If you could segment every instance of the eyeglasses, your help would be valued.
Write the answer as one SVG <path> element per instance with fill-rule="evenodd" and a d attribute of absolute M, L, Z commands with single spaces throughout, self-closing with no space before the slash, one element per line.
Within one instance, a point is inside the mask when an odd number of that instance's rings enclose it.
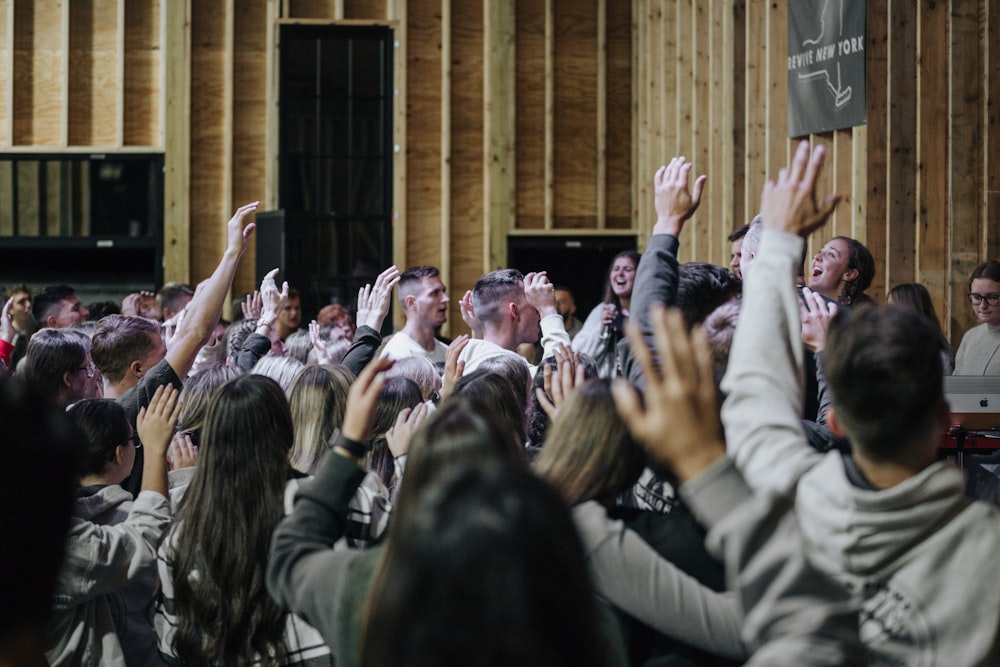
<path fill-rule="evenodd" d="M 78 368 L 78 372 L 81 371 L 86 371 L 87 378 L 92 378 L 95 376 L 97 368 L 95 363 L 92 361 L 85 366 Z"/>
<path fill-rule="evenodd" d="M 995 293 L 987 294 L 970 293 L 967 295 L 971 304 L 976 305 L 980 305 L 985 300 L 989 305 L 994 306 L 1000 303 L 1000 294 Z"/>

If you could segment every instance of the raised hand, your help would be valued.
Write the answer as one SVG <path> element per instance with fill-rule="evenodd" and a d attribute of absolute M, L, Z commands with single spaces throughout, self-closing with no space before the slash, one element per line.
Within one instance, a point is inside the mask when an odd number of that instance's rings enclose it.
<path fill-rule="evenodd" d="M 173 436 L 176 423 L 180 413 L 181 405 L 178 399 L 179 392 L 175 387 L 167 385 L 160 385 L 156 390 L 148 406 L 141 409 L 138 415 L 136 429 L 143 446 L 155 456 L 160 458 L 164 457 Z"/>
<path fill-rule="evenodd" d="M 274 321 L 282 311 L 288 296 L 288 285 L 287 281 L 283 283 L 281 291 L 278 290 L 274 279 L 280 269 L 276 268 L 266 274 L 262 281 L 259 291 L 262 305 L 260 310 L 259 319 L 273 324 Z"/>
<path fill-rule="evenodd" d="M 815 188 L 817 178 L 822 169 L 826 150 L 821 144 L 810 150 L 808 141 L 801 141 L 798 146 L 791 165 L 780 170 L 777 180 L 765 183 L 762 194 L 761 207 L 762 224 L 766 227 L 780 230 L 806 237 L 813 231 L 823 226 L 834 211 L 841 198 L 836 192 L 825 197 L 821 204 L 817 204 Z"/>
<path fill-rule="evenodd" d="M 803 343 L 810 351 L 819 352 L 825 348 L 826 335 L 831 322 L 838 312 L 837 304 L 833 302 L 828 302 L 819 294 L 814 292 L 807 287 L 802 287 L 802 297 L 799 305 L 802 327 L 802 337 Z"/>
<path fill-rule="evenodd" d="M 247 294 L 244 300 L 241 304 L 241 307 L 244 319 L 250 320 L 253 319 L 259 319 L 263 304 L 262 298 L 259 290 L 254 290 L 253 294 Z"/>
<path fill-rule="evenodd" d="M 366 325 L 377 331 L 381 328 L 384 319 L 388 312 L 393 289 L 399 281 L 400 273 L 394 264 L 382 272 L 376 279 L 374 286 L 367 284 L 359 290 L 356 322 L 358 326 Z"/>
<path fill-rule="evenodd" d="M 693 191 L 689 189 L 689 176 L 692 164 L 683 157 L 673 157 L 668 165 L 661 166 L 654 175 L 654 205 L 657 215 L 657 221 L 652 232 L 679 235 L 683 228 L 684 222 L 692 216 L 700 205 L 703 189 L 708 176 L 702 174 L 696 178 Z"/>
<path fill-rule="evenodd" d="M 462 352 L 467 345 L 470 339 L 469 335 L 465 334 L 460 334 L 454 338 L 448 348 L 446 356 L 445 368 L 442 387 L 440 393 L 441 397 L 443 398 L 450 394 L 453 389 L 455 384 L 464 375 L 465 362 L 459 359 Z"/>
<path fill-rule="evenodd" d="M 536 388 L 536 396 L 540 405 L 550 419 L 554 419 L 559 409 L 573 390 L 585 381 L 585 368 L 579 361 L 579 355 L 561 343 L 553 350 L 557 366 L 555 372 L 549 364 L 543 365 L 543 388 Z"/>
<path fill-rule="evenodd" d="M 524 291 L 527 302 L 537 309 L 541 318 L 557 313 L 554 286 L 548 279 L 546 271 L 527 273 L 524 278 Z"/>
<path fill-rule="evenodd" d="M 386 434 L 387 445 L 393 457 L 397 458 L 408 453 L 409 445 L 414 433 L 428 415 L 428 407 L 426 403 L 421 403 L 411 409 L 406 407 L 400 412 L 394 425 Z"/>
<path fill-rule="evenodd" d="M 323 340 L 321 332 L 321 326 L 316 320 L 312 320 L 309 324 L 308 328 L 311 342 L 313 347 L 316 352 L 319 365 L 330 364 L 331 360 L 329 352 L 325 341 Z"/>
<path fill-rule="evenodd" d="M 470 289 L 465 294 L 459 303 L 461 316 L 463 320 L 470 329 L 472 338 L 479 339 L 483 339 L 483 326 L 481 322 L 475 315 L 473 304 L 473 294 Z"/>
<path fill-rule="evenodd" d="M 248 242 L 256 226 L 253 222 L 244 225 L 245 219 L 256 211 L 259 205 L 259 201 L 255 201 L 239 207 L 227 224 L 227 252 L 235 253 L 238 257 L 242 257 L 248 246 Z"/>
<path fill-rule="evenodd" d="M 707 341 L 702 330 L 698 328 L 689 336 L 683 316 L 678 309 L 665 310 L 662 305 L 655 304 L 650 314 L 655 343 L 660 355 L 660 367 L 653 362 L 651 353 L 642 336 L 631 330 L 631 345 L 636 359 L 643 367 L 647 383 L 644 403 L 639 397 L 636 389 L 625 380 L 616 380 L 612 387 L 616 408 L 632 434 L 655 459 L 672 468 L 682 482 L 694 477 L 725 454 L 721 431 L 711 355 Z"/>
<path fill-rule="evenodd" d="M 13 305 L 14 296 L 12 296 L 5 303 L 0 314 L 0 339 L 12 344 L 15 333 L 15 329 L 13 323 L 13 316 L 10 312 Z"/>
<path fill-rule="evenodd" d="M 189 434 L 183 433 L 175 433 L 167 453 L 167 459 L 169 470 L 176 470 L 196 466 L 198 455 L 198 447 L 194 445 Z"/>

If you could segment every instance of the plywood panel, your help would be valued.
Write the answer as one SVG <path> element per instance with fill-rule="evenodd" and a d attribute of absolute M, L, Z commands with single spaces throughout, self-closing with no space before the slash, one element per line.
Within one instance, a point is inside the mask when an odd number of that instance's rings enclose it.
<path fill-rule="evenodd" d="M 266 52 L 259 47 L 267 41 L 267 6 L 263 3 L 252 3 L 235 11 L 233 69 L 233 157 L 232 203 L 236 206 L 253 201 L 263 201 L 265 194 L 267 86 L 262 85 L 267 76 Z M 240 265 L 233 287 L 234 294 L 250 293 L 255 287 L 255 246 L 252 246 Z"/>
<path fill-rule="evenodd" d="M 758 36 L 767 34 L 767 4 L 758 2 L 747 2 L 745 12 L 745 68 L 744 81 L 745 87 L 744 186 L 744 196 L 747 203 L 747 218 L 755 215 L 758 209 L 762 186 L 768 177 L 767 168 L 768 139 L 767 134 L 767 95 L 768 89 L 767 62 L 767 41 Z"/>
<path fill-rule="evenodd" d="M 407 147 L 407 206 L 404 219 L 407 229 L 406 265 L 427 264 L 440 265 L 440 219 L 441 197 L 440 182 L 441 104 L 440 93 L 442 33 L 440 7 L 432 3 L 413 3 L 407 9 Z M 456 305 L 450 318 L 460 317 Z M 445 282 L 451 285 L 446 275 Z"/>
<path fill-rule="evenodd" d="M 118 146 L 117 114 L 119 82 L 118 75 L 118 0 L 94 0 L 86 3 L 70 3 L 69 40 L 70 51 L 69 66 L 69 117 L 68 140 L 70 145 L 89 146 Z"/>
<path fill-rule="evenodd" d="M 987 234 L 985 256 L 991 258 L 1000 258 L 1000 210 L 996 207 L 1000 198 L 1000 75 L 995 64 L 1000 56 L 1000 3 L 993 1 L 985 4 L 983 21 L 985 42 L 982 54 L 984 85 L 984 91 L 986 95 L 984 120 L 985 146 L 984 164 L 986 196 L 985 225 Z"/>
<path fill-rule="evenodd" d="M 677 0 L 672 22 L 670 12 L 665 13 L 668 20 L 668 29 L 674 34 L 675 54 L 673 70 L 676 78 L 675 99 L 673 106 L 673 120 L 675 127 L 675 138 L 668 152 L 672 155 L 682 155 L 692 158 L 694 113 L 693 103 L 695 40 L 692 30 L 692 0 Z M 690 246 L 693 251 L 695 244 L 691 243 Z M 665 47 L 669 47 L 669 42 L 665 42 Z"/>
<path fill-rule="evenodd" d="M 629 229 L 633 227 L 631 194 L 632 170 L 631 155 L 633 150 L 631 124 L 632 98 L 630 76 L 632 65 L 631 33 L 632 17 L 630 4 L 623 2 L 607 2 L 607 96 L 605 101 L 607 118 L 606 159 L 607 170 L 605 183 L 607 208 L 606 227 L 610 229 Z"/>
<path fill-rule="evenodd" d="M 947 160 L 948 97 L 939 93 L 948 89 L 948 56 L 947 5 L 943 3 L 919 3 L 918 8 L 918 27 L 917 128 L 917 167 L 916 182 L 918 221 L 916 263 L 916 281 L 927 287 L 938 315 L 947 324 L 949 305 L 946 295 L 949 270 L 947 216 L 948 173 Z"/>
<path fill-rule="evenodd" d="M 198 282 L 208 276 L 217 264 L 225 243 L 225 222 L 232 214 L 228 205 L 229 193 L 225 192 L 223 175 L 229 163 L 226 153 L 226 136 L 231 130 L 225 123 L 226 81 L 228 77 L 225 48 L 225 3 L 197 3 L 192 6 L 192 28 L 191 83 L 192 95 L 190 117 L 191 172 L 190 181 L 190 223 L 191 279 Z"/>
<path fill-rule="evenodd" d="M 854 177 L 853 158 L 853 136 L 850 130 L 833 132 L 833 152 L 828 156 L 827 169 L 832 171 L 832 191 L 842 194 L 842 199 L 830 223 L 834 235 L 841 236 L 854 237 L 854 232 L 852 224 L 853 200 L 852 186 Z M 881 295 L 872 294 L 879 301 Z M 857 239 L 864 243 L 864 238 Z"/>
<path fill-rule="evenodd" d="M 48 3 L 14 2 L 14 91 L 12 143 L 18 145 L 58 146 L 61 142 L 63 101 L 62 2 L 55 1 Z"/>
<path fill-rule="evenodd" d="M 287 0 L 288 13 L 285 18 L 319 18 L 332 19 L 337 18 L 336 14 L 337 0 Z M 339 6 L 343 7 L 342 1 Z"/>
<path fill-rule="evenodd" d="M 554 225 L 556 229 L 596 228 L 596 198 L 594 190 L 596 179 L 596 108 L 597 104 L 596 49 L 596 0 L 558 0 L 554 3 L 555 53 L 554 197 Z"/>
<path fill-rule="evenodd" d="M 484 250 L 489 265 L 507 265 L 507 235 L 512 228 L 515 209 L 514 151 L 515 147 L 515 73 L 514 28 L 515 18 L 513 7 L 504 0 L 488 0 L 484 5 L 483 40 L 483 76 L 484 80 L 483 101 L 483 166 L 485 242 L 487 246 Z"/>
<path fill-rule="evenodd" d="M 710 48 L 712 29 L 710 4 L 696 2 L 692 8 L 690 30 L 693 42 L 692 72 L 693 76 L 692 119 L 693 126 L 691 159 L 694 164 L 694 175 L 705 172 L 710 163 L 710 155 L 711 118 L 709 96 L 711 69 Z M 720 245 L 717 241 L 721 230 L 717 220 L 710 216 L 711 205 L 701 208 L 693 221 L 694 242 L 692 255 L 702 261 L 719 262 L 721 258 Z"/>
<path fill-rule="evenodd" d="M 0 0 L 0 147 L 8 146 L 10 139 L 9 133 L 10 127 L 10 112 L 9 101 L 11 93 L 12 42 L 10 31 L 12 27 L 10 19 L 12 15 L 12 0 Z M 2 224 L 3 211 L 0 211 L 0 224 Z M 0 203 L 6 202 L 0 196 Z M 4 187 L 0 180 L 0 188 Z"/>
<path fill-rule="evenodd" d="M 746 58 L 746 40 L 743 35 L 746 28 L 746 9 L 744 0 L 725 0 L 723 7 L 724 35 L 722 49 L 725 57 L 723 91 L 723 132 L 732 132 L 732 141 L 724 141 L 724 170 L 716 187 L 724 186 L 723 207 L 731 210 L 733 218 L 732 228 L 749 222 L 757 211 L 759 193 L 754 193 L 752 198 L 747 199 L 747 188 L 740 186 L 745 181 L 746 165 L 746 152 L 744 146 L 746 134 L 746 82 L 742 72 Z"/>
<path fill-rule="evenodd" d="M 767 57 L 767 96 L 766 100 L 767 116 L 767 125 L 766 172 L 769 178 L 776 177 L 778 170 L 789 163 L 787 115 L 788 98 L 786 65 L 788 53 L 787 24 L 788 20 L 787 3 L 769 3 L 766 17 L 767 33 L 766 45 Z"/>
<path fill-rule="evenodd" d="M 451 216 L 450 239 L 451 245 L 452 289 L 456 292 L 472 286 L 475 280 L 487 269 L 485 265 L 489 260 L 483 238 L 489 232 L 484 229 L 483 116 L 483 8 L 481 3 L 453 2 L 451 22 L 451 73 L 452 79 L 450 109 L 451 119 L 451 189 L 450 196 Z"/>
<path fill-rule="evenodd" d="M 124 145 L 145 146 L 159 146 L 162 131 L 160 126 L 161 66 L 162 51 L 160 17 L 160 3 L 168 0 L 125 4 L 124 123 Z"/>
<path fill-rule="evenodd" d="M 866 209 L 867 215 L 866 244 L 876 260 L 876 275 L 869 292 L 873 294 L 884 294 L 886 283 L 886 264 L 887 166 L 888 162 L 887 143 L 889 62 L 888 57 L 888 0 L 869 0 L 867 7 L 867 68 L 866 91 L 868 109 L 866 133 L 867 145 L 866 178 Z"/>
<path fill-rule="evenodd" d="M 515 159 L 516 193 L 516 228 L 521 229 L 539 229 L 544 227 L 545 185 L 545 2 L 528 3 L 520 2 L 516 4 L 515 24 L 516 28 L 515 56 L 516 60 L 516 155 Z"/>
<path fill-rule="evenodd" d="M 951 112 L 949 126 L 950 201 L 952 278 L 951 285 L 951 300 L 955 308 L 951 325 L 952 343 L 958 344 L 958 335 L 975 323 L 970 308 L 957 306 L 965 300 L 966 283 L 974 268 L 983 258 L 984 228 L 982 224 L 983 152 L 982 139 L 982 62 L 980 48 L 980 26 L 979 3 L 974 0 L 953 0 L 951 5 L 950 64 L 950 104 Z"/>
<path fill-rule="evenodd" d="M 888 281 L 892 284 L 912 281 L 915 274 L 914 258 L 916 246 L 915 240 L 916 202 L 916 175 L 913 169 L 916 155 L 916 31 L 912 29 L 916 22 L 916 5 L 906 0 L 889 0 L 889 63 L 890 69 L 887 143 L 891 150 L 888 162 L 888 208 L 887 212 L 888 242 L 886 260 Z"/>
<path fill-rule="evenodd" d="M 349 19 L 362 19 L 387 20 L 387 4 L 386 0 L 344 0 L 344 18 Z"/>

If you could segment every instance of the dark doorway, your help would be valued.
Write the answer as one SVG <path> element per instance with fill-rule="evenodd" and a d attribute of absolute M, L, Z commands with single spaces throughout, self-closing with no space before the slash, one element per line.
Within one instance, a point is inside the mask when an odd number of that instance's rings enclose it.
<path fill-rule="evenodd" d="M 619 252 L 637 249 L 636 236 L 628 236 L 582 237 L 553 236 L 509 237 L 508 242 L 508 265 L 523 272 L 546 270 L 553 284 L 568 286 L 573 293 L 577 308 L 577 317 L 584 320 L 591 309 L 602 301 L 607 273 L 613 259 Z"/>

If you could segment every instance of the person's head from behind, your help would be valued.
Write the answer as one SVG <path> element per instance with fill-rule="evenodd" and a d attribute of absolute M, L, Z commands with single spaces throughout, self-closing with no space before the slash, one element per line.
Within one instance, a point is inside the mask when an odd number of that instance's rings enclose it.
<path fill-rule="evenodd" d="M 393 364 L 385 373 L 387 378 L 401 377 L 409 379 L 416 383 L 419 388 L 424 400 L 429 400 L 435 397 L 437 393 L 441 388 L 442 381 L 433 362 L 422 356 L 414 356 L 395 360 Z"/>
<path fill-rule="evenodd" d="M 194 445 L 200 445 L 201 433 L 213 392 L 227 382 L 242 374 L 237 367 L 218 363 L 188 378 L 184 383 L 179 399 L 182 406 L 177 425 L 177 431 L 190 437 Z"/>
<path fill-rule="evenodd" d="M 97 324 L 92 340 L 91 352 L 95 362 L 109 382 L 116 385 L 125 382 L 130 387 L 164 359 L 166 348 L 161 333 L 160 323 L 150 319 L 134 316 L 112 315 L 104 318 Z"/>
<path fill-rule="evenodd" d="M 703 328 L 711 351 L 713 366 L 713 373 L 717 384 L 720 382 L 726 371 L 733 339 L 740 314 L 742 301 L 738 299 L 734 299 L 719 306 L 711 312 L 705 320 Z"/>
<path fill-rule="evenodd" d="M 294 444 L 289 456 L 292 467 L 301 472 L 310 474 L 314 472 L 323 454 L 327 449 L 335 431 L 343 422 L 346 406 L 347 395 L 355 378 L 349 370 L 341 366 L 313 365 L 304 367 L 293 381 L 289 392 L 289 404 L 295 430 Z"/>
<path fill-rule="evenodd" d="M 250 373 L 269 377 L 277 382 L 287 394 L 295 377 L 305 365 L 293 357 L 268 354 L 259 360 L 251 369 Z"/>
<path fill-rule="evenodd" d="M 0 379 L 0 418 L 4 431 L 4 461 L 0 471 L 0 533 L 17 542 L 0 550 L 0 655 L 0 664 L 46 664 L 41 655 L 27 655 L 23 648 L 33 646 L 44 648 L 46 628 L 50 618 L 55 581 L 62 561 L 77 485 L 77 464 L 80 436 L 63 410 L 55 406 L 18 378 L 13 376 Z"/>
<path fill-rule="evenodd" d="M 395 424 L 399 415 L 403 410 L 414 408 L 424 400 L 418 385 L 410 379 L 402 377 L 394 377 L 386 380 L 381 388 L 373 420 L 371 436 L 371 448 L 366 459 L 366 466 L 378 476 L 387 486 L 391 486 L 395 471 L 394 458 L 388 446 L 387 433 Z"/>
<path fill-rule="evenodd" d="M 87 399 L 77 402 L 68 412 L 70 418 L 83 435 L 80 450 L 78 473 L 82 485 L 93 483 L 119 484 L 131 474 L 135 458 L 134 432 L 123 407 L 112 399 Z"/>
<path fill-rule="evenodd" d="M 762 217 L 758 213 L 748 225 L 748 228 L 742 239 L 741 254 L 739 264 L 739 273 L 742 280 L 747 280 L 750 273 L 752 264 L 755 260 L 758 253 L 763 231 Z"/>
<path fill-rule="evenodd" d="M 918 283 L 905 283 L 893 287 L 887 295 L 887 303 L 909 308 L 921 314 L 929 320 L 938 323 L 937 314 L 929 292 L 926 287 Z"/>
<path fill-rule="evenodd" d="M 413 498 L 414 507 L 405 523 L 394 516 L 384 557 L 378 567 L 365 605 L 361 649 L 361 665 L 607 665 L 607 652 L 600 639 L 599 614 L 588 576 L 581 545 L 565 503 L 546 484 L 522 468 L 477 462 L 453 467 Z"/>
<path fill-rule="evenodd" d="M 947 426 L 947 405 L 944 399 L 940 347 L 940 333 L 932 323 L 915 311 L 897 306 L 876 307 L 866 306 L 857 309 L 848 317 L 838 316 L 830 326 L 824 357 L 824 368 L 833 400 L 832 426 L 839 425 L 859 453 L 874 462 L 911 462 L 929 454 L 919 448 L 937 437 Z M 932 459 L 936 450 L 932 445 L 930 455 Z"/>
<path fill-rule="evenodd" d="M 440 277 L 439 269 L 428 264 L 409 268 L 401 274 L 397 288 L 399 300 L 408 321 L 415 320 L 421 328 L 435 329 L 443 325 L 447 318 L 447 311 L 449 300 L 446 287 Z"/>
<path fill-rule="evenodd" d="M 980 322 L 986 324 L 991 330 L 1000 327 L 1000 262 L 990 260 L 977 266 L 970 277 L 968 287 L 968 295 L 971 306 Z"/>
<path fill-rule="evenodd" d="M 77 325 L 86 320 L 89 313 L 75 293 L 74 289 L 67 285 L 48 286 L 35 294 L 32 308 L 33 316 L 39 327 L 56 328 L 64 328 Z"/>
<path fill-rule="evenodd" d="M 94 376 L 96 370 L 84 345 L 79 338 L 59 329 L 43 329 L 32 336 L 27 347 L 24 369 L 24 377 L 34 389 L 49 400 L 63 407 L 86 397 L 90 381 Z"/>
<path fill-rule="evenodd" d="M 175 316 L 182 311 L 193 298 L 194 294 L 194 289 L 188 284 L 177 282 L 168 282 L 158 292 L 156 297 L 157 303 L 160 307 L 163 320 L 167 320 Z"/>
<path fill-rule="evenodd" d="M 452 395 L 464 395 L 477 399 L 489 409 L 496 420 L 504 424 L 510 434 L 523 445 L 526 435 L 525 411 L 520 399 L 518 390 L 513 387 L 508 379 L 502 375 L 483 369 L 477 369 L 461 377 L 453 388 Z"/>
<path fill-rule="evenodd" d="M 304 364 L 308 363 L 309 359 L 309 353 L 313 348 L 313 346 L 309 331 L 305 330 L 299 330 L 286 337 L 285 344 L 287 355 L 295 359 Z"/>
<path fill-rule="evenodd" d="M 287 401 L 278 383 L 261 375 L 241 375 L 223 384 L 213 393 L 207 411 L 199 450 L 197 470 L 181 503 L 178 516 L 179 528 L 172 556 L 174 573 L 175 601 L 178 623 L 174 649 L 183 661 L 190 664 L 228 663 L 245 664 L 254 661 L 255 655 L 282 655 L 286 613 L 271 600 L 263 581 L 271 534 L 284 513 L 284 492 L 289 470 L 287 459 L 293 440 L 293 427 Z M 189 577 L 196 570 L 200 577 Z"/>
<path fill-rule="evenodd" d="M 520 358 L 509 355 L 499 355 L 483 360 L 477 369 L 495 373 L 506 379 L 514 393 L 518 405 L 527 416 L 530 405 L 529 394 L 531 389 L 532 379 L 528 365 Z"/>
<path fill-rule="evenodd" d="M 742 290 L 742 283 L 734 274 L 722 267 L 702 262 L 690 262 L 680 265 L 677 292 L 677 305 L 681 310 L 689 328 L 701 323 L 714 310 L 721 305 L 739 297 Z"/>
<path fill-rule="evenodd" d="M 570 395 L 560 408 L 549 429 L 544 447 L 536 460 L 535 468 L 539 475 L 551 483 L 567 502 L 572 505 L 594 499 L 609 506 L 620 492 L 635 483 L 646 463 L 646 457 L 641 447 L 633 440 L 615 408 L 609 380 L 597 378 L 586 382 Z"/>

